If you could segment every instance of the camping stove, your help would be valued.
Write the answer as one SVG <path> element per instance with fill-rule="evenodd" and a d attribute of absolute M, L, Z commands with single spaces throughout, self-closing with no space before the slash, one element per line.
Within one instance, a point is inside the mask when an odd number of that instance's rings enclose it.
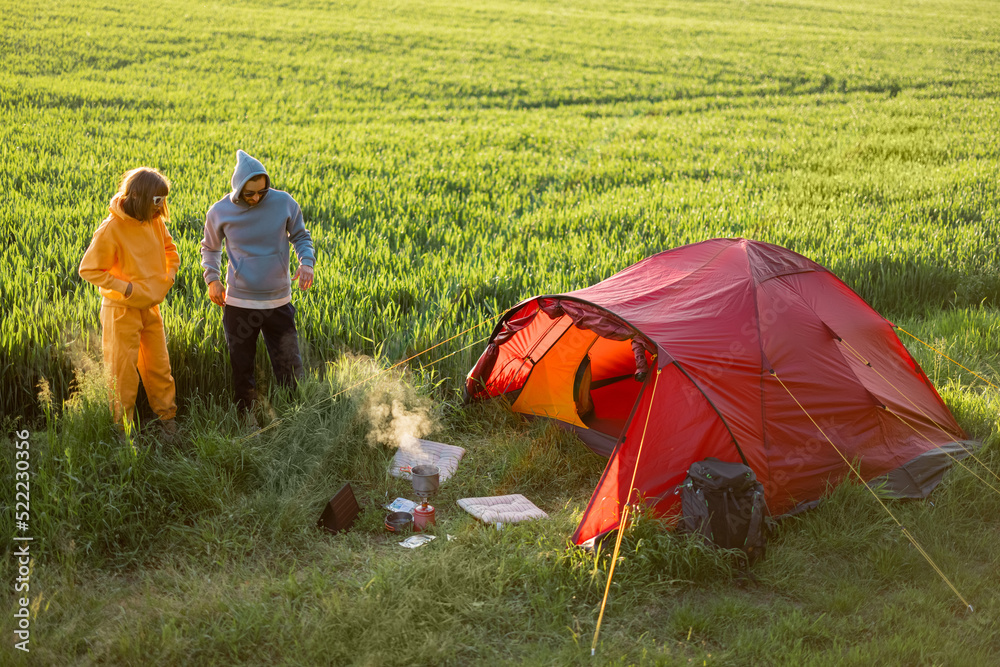
<path fill-rule="evenodd" d="M 411 480 L 415 495 L 420 499 L 421 505 L 414 509 L 413 513 L 414 517 L 413 525 L 414 531 L 422 531 L 424 527 L 435 523 L 435 508 L 428 504 L 429 498 L 439 489 L 439 469 L 432 465 L 418 465 L 411 468 Z"/>

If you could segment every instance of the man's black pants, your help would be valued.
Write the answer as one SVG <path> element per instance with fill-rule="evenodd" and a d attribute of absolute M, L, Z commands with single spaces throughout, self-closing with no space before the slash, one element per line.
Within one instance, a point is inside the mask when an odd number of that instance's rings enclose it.
<path fill-rule="evenodd" d="M 258 335 L 262 333 L 275 377 L 279 386 L 292 389 L 303 372 L 294 320 L 295 308 L 289 303 L 274 309 L 248 309 L 228 305 L 224 307 L 223 323 L 230 356 L 235 401 L 241 410 L 249 410 L 256 399 L 255 378 L 255 360 Z"/>

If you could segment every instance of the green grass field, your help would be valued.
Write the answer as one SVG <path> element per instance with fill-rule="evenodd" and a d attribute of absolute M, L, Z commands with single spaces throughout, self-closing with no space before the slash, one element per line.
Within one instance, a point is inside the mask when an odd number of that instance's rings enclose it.
<path fill-rule="evenodd" d="M 0 418 L 7 441 L 0 464 L 4 603 L 0 650 L 4 664 L 347 664 L 982 665 L 1000 662 L 999 494 L 959 469 L 926 501 L 891 504 L 976 612 L 969 613 L 862 487 L 842 485 L 820 509 L 782 525 L 753 584 L 741 583 L 727 561 L 644 520 L 626 535 L 595 660 L 588 655 L 610 559 L 566 547 L 605 462 L 558 429 L 513 417 L 500 404 L 461 408 L 458 390 L 496 316 L 526 297 L 584 287 L 660 250 L 713 237 L 740 236 L 781 244 L 828 266 L 876 309 L 995 384 L 1000 376 L 1000 9 L 992 2 L 731 2 L 453 1 L 205 4 L 178 0 L 148 8 L 117 2 L 0 2 Z M 276 185 L 300 201 L 317 249 L 316 287 L 294 297 L 309 375 L 296 396 L 272 399 L 279 426 L 248 441 L 228 404 L 228 368 L 219 310 L 207 300 L 197 253 L 206 209 L 226 193 L 237 147 L 263 160 Z M 75 271 L 123 171 L 145 163 L 171 178 L 171 226 L 183 267 L 163 309 L 181 408 L 182 444 L 176 451 L 116 444 L 99 381 L 99 295 Z M 439 540 L 416 551 L 402 550 L 381 530 L 379 505 L 409 490 L 384 472 L 392 453 L 372 413 L 395 400 L 403 416 L 420 417 L 430 438 L 468 448 L 468 455 L 439 498 Z M 963 426 L 984 443 L 983 462 L 1000 472 L 998 389 L 903 337 Z M 33 554 L 31 655 L 14 650 L 14 432 L 31 430 Z M 454 505 L 457 497 L 522 492 L 551 514 L 551 521 L 495 531 L 477 525 Z M 332 539 L 311 528 L 326 497 L 349 480 L 367 509 L 353 532 Z M 476 325 L 480 326 L 370 383 L 341 392 L 378 371 Z"/>

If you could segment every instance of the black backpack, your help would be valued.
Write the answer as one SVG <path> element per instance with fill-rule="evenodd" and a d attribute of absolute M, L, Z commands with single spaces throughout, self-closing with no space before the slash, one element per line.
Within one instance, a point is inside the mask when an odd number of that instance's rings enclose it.
<path fill-rule="evenodd" d="M 749 467 L 741 463 L 727 463 L 711 457 L 691 464 L 687 477 L 680 487 L 682 518 L 680 529 L 702 535 L 706 542 L 728 549 L 739 548 L 746 554 L 749 565 L 765 556 L 767 538 L 766 507 L 763 487 Z"/>

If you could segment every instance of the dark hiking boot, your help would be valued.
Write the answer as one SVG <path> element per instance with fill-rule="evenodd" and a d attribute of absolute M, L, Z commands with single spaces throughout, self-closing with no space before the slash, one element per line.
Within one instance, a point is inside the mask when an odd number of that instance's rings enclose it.
<path fill-rule="evenodd" d="M 158 420 L 157 425 L 158 426 L 156 436 L 161 443 L 167 445 L 172 445 L 177 441 L 179 429 L 175 418 L 164 420 Z"/>

